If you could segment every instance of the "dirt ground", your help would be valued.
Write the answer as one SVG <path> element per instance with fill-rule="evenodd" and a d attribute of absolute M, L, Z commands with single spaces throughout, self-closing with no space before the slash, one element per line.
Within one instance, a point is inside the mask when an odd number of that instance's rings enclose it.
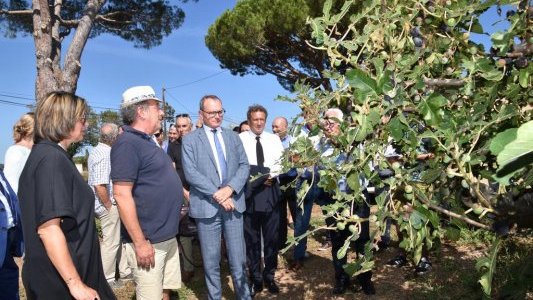
<path fill-rule="evenodd" d="M 271 295 L 265 288 L 255 299 L 361 299 L 367 298 L 378 299 L 481 299 L 481 291 L 477 282 L 479 275 L 475 269 L 476 258 L 481 257 L 486 249 L 473 246 L 463 246 L 447 243 L 432 254 L 433 271 L 421 277 L 414 276 L 412 264 L 399 269 L 387 267 L 386 262 L 395 256 L 398 250 L 394 247 L 375 253 L 375 269 L 373 273 L 373 279 L 376 289 L 376 295 L 370 297 L 358 292 L 351 291 L 341 296 L 334 296 L 331 292 L 334 282 L 331 258 L 331 250 L 323 251 L 318 250 L 324 238 L 321 234 L 308 239 L 308 251 L 310 255 L 306 260 L 302 269 L 297 272 L 292 271 L 288 268 L 292 254 L 291 250 L 280 256 L 279 264 L 276 278 L 281 291 L 278 295 Z M 171 295 L 173 299 L 207 299 L 198 243 L 193 243 L 194 261 L 197 266 L 193 280 Z M 233 289 L 227 261 L 223 260 L 221 274 L 224 299 L 234 299 Z M 128 282 L 124 288 L 115 290 L 118 299 L 135 299 L 133 282 Z M 314 208 L 313 215 L 314 220 L 320 219 L 320 209 Z M 21 283 L 21 299 L 25 299 L 23 289 Z"/>

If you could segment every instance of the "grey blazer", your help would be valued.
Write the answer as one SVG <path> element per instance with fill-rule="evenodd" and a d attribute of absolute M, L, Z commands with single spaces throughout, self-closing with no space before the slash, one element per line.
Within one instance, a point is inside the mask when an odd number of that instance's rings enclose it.
<path fill-rule="evenodd" d="M 221 206 L 212 199 L 213 194 L 218 190 L 221 185 L 214 156 L 204 128 L 192 132 L 184 137 L 182 143 L 182 162 L 186 179 L 190 185 L 190 216 L 194 218 L 210 218 L 215 216 Z M 226 155 L 228 175 L 228 181 L 225 185 L 230 186 L 234 191 L 233 197 L 236 210 L 241 213 L 245 211 L 246 207 L 244 193 L 244 188 L 249 176 L 249 166 L 247 157 L 244 149 L 241 140 L 236 133 L 230 130 L 222 130 L 222 137 L 224 141 Z"/>

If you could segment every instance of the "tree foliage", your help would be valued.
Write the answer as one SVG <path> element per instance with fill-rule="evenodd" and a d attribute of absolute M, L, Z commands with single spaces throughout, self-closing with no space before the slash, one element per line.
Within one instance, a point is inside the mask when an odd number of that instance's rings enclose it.
<path fill-rule="evenodd" d="M 350 117 L 342 123 L 342 134 L 334 139 L 335 153 L 348 155 L 350 162 L 340 166 L 310 150 L 308 143 L 299 142 L 292 144 L 287 157 L 301 156 L 298 161 L 285 160 L 286 168 L 316 164 L 321 166 L 319 186 L 334 194 L 336 203 L 323 208 L 328 216 L 334 216 L 338 223 L 360 226 L 361 219 L 349 214 L 351 205 L 364 202 L 359 178 L 366 177 L 377 190 L 388 186 L 391 192 L 379 194 L 376 198 L 377 211 L 368 219 L 378 225 L 373 237 L 379 237 L 383 231 L 386 217 L 396 220 L 404 234 L 400 246 L 409 252 L 416 262 L 420 259 L 423 247 L 432 248 L 442 237 L 455 238 L 460 228 L 473 226 L 505 235 L 514 224 L 519 227 L 530 227 L 533 215 L 531 191 L 533 180 L 533 166 L 522 159 L 520 167 L 505 176 L 500 176 L 498 154 L 509 152 L 513 155 L 527 152 L 519 142 L 532 136 L 529 125 L 518 128 L 532 119 L 532 100 L 533 10 L 528 1 L 406 0 L 385 1 L 367 0 L 359 4 L 361 9 L 353 10 L 356 1 L 348 0 L 339 12 L 331 11 L 332 1 L 326 1 L 322 16 L 307 20 L 312 31 L 312 47 L 328 56 L 329 68 L 322 73 L 336 85 L 331 92 L 304 84 L 297 84 L 297 100 L 305 113 L 306 121 L 316 123 L 326 108 L 339 106 Z M 480 16 L 492 8 L 498 12 L 499 21 L 508 21 L 510 25 L 503 31 L 490 34 L 491 46 L 487 48 L 471 39 L 474 33 L 488 35 L 479 22 Z M 490 263 L 481 262 L 483 291 L 490 293 L 491 273 L 495 265 L 495 249 L 490 258 Z M 385 149 L 392 145 L 402 152 L 402 159 L 394 162 L 385 158 Z M 420 160 L 421 144 L 431 144 L 432 159 Z M 357 268 L 349 268 L 354 274 L 372 267 L 366 256 L 366 265 L 356 260 Z M 339 180 L 345 180 L 352 191 L 346 194 L 336 187 Z M 386 178 L 378 176 L 377 170 L 391 170 L 394 175 Z M 507 13 L 503 15 L 500 5 L 510 5 Z M 323 137 L 322 130 L 318 129 L 313 134 Z"/>
<path fill-rule="evenodd" d="M 316 17 L 322 14 L 323 0 L 318 1 L 304 0 L 285 1 L 281 0 L 245 0 L 238 2 L 234 8 L 223 13 L 210 28 L 205 39 L 207 47 L 220 62 L 222 67 L 229 69 L 233 75 L 239 75 L 254 74 L 258 75 L 273 74 L 285 89 L 293 91 L 293 85 L 299 80 L 304 80 L 313 86 L 331 89 L 331 84 L 328 78 L 323 76 L 323 71 L 327 69 L 329 58 L 324 52 L 315 50 L 305 43 L 311 38 L 311 29 L 306 24 L 307 16 Z"/>
<path fill-rule="evenodd" d="M 21 0 L 14 0 L 8 1 L 0 0 L 0 32 L 7 37 L 14 38 L 20 35 L 32 35 L 35 41 L 37 73 L 36 86 L 36 99 L 39 100 L 52 91 L 57 89 L 75 93 L 81 67 L 81 56 L 85 45 L 88 39 L 102 34 L 115 35 L 134 43 L 135 47 L 149 48 L 159 45 L 164 37 L 169 35 L 173 30 L 181 26 L 185 16 L 182 9 L 164 0 L 149 1 L 143 0 L 73 0 L 69 1 L 35 0 L 31 1 Z M 72 34 L 72 39 L 65 56 L 62 53 L 64 38 Z"/>

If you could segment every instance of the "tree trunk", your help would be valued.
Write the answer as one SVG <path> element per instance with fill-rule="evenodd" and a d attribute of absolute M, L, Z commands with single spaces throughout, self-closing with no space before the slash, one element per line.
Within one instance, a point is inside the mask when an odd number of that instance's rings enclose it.
<path fill-rule="evenodd" d="M 33 14 L 34 41 L 36 52 L 36 60 L 37 74 L 35 86 L 35 96 L 38 101 L 44 100 L 45 96 L 54 91 L 62 91 L 75 93 L 77 88 L 77 83 L 81 69 L 80 59 L 91 30 L 98 12 L 106 1 L 104 0 L 88 0 L 83 14 L 79 20 L 73 25 L 76 29 L 74 36 L 70 45 L 62 69 L 61 58 L 61 47 L 63 39 L 60 33 L 62 0 L 55 0 L 53 6 L 50 7 L 47 0 L 32 0 Z"/>

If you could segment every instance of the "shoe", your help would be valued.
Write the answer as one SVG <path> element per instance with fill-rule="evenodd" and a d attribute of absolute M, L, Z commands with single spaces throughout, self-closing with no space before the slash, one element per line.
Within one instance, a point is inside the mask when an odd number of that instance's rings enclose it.
<path fill-rule="evenodd" d="M 407 264 L 407 260 L 405 256 L 400 254 L 386 263 L 386 265 L 398 268 L 403 266 Z"/>
<path fill-rule="evenodd" d="M 327 241 L 323 243 L 318 249 L 318 251 L 324 251 L 329 250 L 332 246 L 332 245 L 331 241 Z"/>
<path fill-rule="evenodd" d="M 252 298 L 256 296 L 255 295 L 259 293 L 263 290 L 263 286 L 262 282 L 254 282 L 250 287 L 250 294 Z"/>
<path fill-rule="evenodd" d="M 432 264 L 427 257 L 422 257 L 416 267 L 414 272 L 416 276 L 421 276 L 429 272 L 432 268 Z"/>
<path fill-rule="evenodd" d="M 294 271 L 298 271 L 303 268 L 303 262 L 299 261 L 295 261 L 293 262 L 292 262 L 289 268 L 289 269 Z"/>
<path fill-rule="evenodd" d="M 350 284 L 350 282 L 349 278 L 343 277 L 339 279 L 336 279 L 335 285 L 332 292 L 333 292 L 334 295 L 340 295 L 345 293 L 348 288 Z"/>
<path fill-rule="evenodd" d="M 281 291 L 280 290 L 277 284 L 276 284 L 275 280 L 270 280 L 272 281 L 265 281 L 265 284 L 269 292 L 273 294 L 277 294 Z"/>
<path fill-rule="evenodd" d="M 387 249 L 390 245 L 390 238 L 385 236 L 381 236 L 381 238 L 379 242 L 377 244 L 379 248 L 379 250 L 383 250 Z"/>
<path fill-rule="evenodd" d="M 182 281 L 183 283 L 187 283 L 191 281 L 194 276 L 194 271 L 183 271 L 182 277 Z"/>
<path fill-rule="evenodd" d="M 372 281 L 371 282 L 370 280 L 366 282 L 361 284 L 362 290 L 365 295 L 373 295 L 376 293 L 375 288 Z"/>
<path fill-rule="evenodd" d="M 109 286 L 114 290 L 115 289 L 119 289 L 123 287 L 124 287 L 124 283 L 122 281 L 118 280 L 114 280 L 112 281 L 108 281 Z"/>

